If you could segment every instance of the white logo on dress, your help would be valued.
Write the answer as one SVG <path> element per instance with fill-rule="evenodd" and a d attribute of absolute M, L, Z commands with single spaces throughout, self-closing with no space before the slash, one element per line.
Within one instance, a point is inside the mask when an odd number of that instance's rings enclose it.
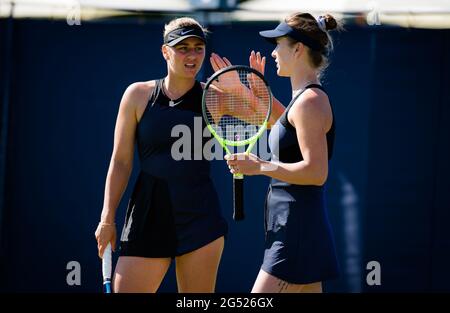
<path fill-rule="evenodd" d="M 172 100 L 169 101 L 169 106 L 172 107 L 173 107 L 177 105 L 182 102 L 182 100 L 178 101 L 179 102 L 176 102 Z"/>

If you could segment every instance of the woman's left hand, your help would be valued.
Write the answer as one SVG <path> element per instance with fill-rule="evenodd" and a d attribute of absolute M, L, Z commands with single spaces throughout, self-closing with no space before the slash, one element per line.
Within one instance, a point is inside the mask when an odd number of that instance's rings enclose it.
<path fill-rule="evenodd" d="M 239 94 L 243 87 L 242 83 L 237 72 L 235 71 L 228 71 L 230 72 L 223 73 L 220 77 L 220 82 L 218 79 L 211 84 L 218 89 L 217 90 L 224 93 Z M 232 65 L 230 61 L 225 57 L 221 58 L 218 54 L 212 53 L 210 59 L 211 64 L 214 71 L 215 72 Z"/>
<path fill-rule="evenodd" d="M 261 164 L 264 162 L 254 154 L 238 153 L 237 154 L 227 155 L 225 156 L 225 160 L 226 160 L 231 173 L 236 174 L 237 173 L 250 176 L 253 175 L 257 175 L 261 173 Z"/>

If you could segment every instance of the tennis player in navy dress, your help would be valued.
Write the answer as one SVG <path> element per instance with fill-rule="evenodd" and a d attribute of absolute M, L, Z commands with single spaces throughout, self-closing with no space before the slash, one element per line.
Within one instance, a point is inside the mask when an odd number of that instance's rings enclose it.
<path fill-rule="evenodd" d="M 327 214 L 324 186 L 328 175 L 328 161 L 332 156 L 335 132 L 335 124 L 332 108 L 326 92 L 320 84 L 319 76 L 328 63 L 326 57 L 331 49 L 331 39 L 327 31 L 337 28 L 337 23 L 331 15 L 321 16 L 317 19 L 307 13 L 297 13 L 288 17 L 273 30 L 259 32 L 259 34 L 277 46 L 272 53 L 277 65 L 278 76 L 290 77 L 293 94 L 292 100 L 273 125 L 269 138 L 269 145 L 272 154 L 271 161 L 263 161 L 253 154 L 247 155 L 234 154 L 228 157 L 228 163 L 231 173 L 241 173 L 245 175 L 265 175 L 271 178 L 265 204 L 265 250 L 263 263 L 251 292 L 322 292 L 322 281 L 334 279 L 338 276 L 338 265 L 332 231 Z M 264 72 L 265 58 L 250 56 L 252 66 Z M 275 106 L 279 108 L 279 101 L 274 99 Z"/>
<path fill-rule="evenodd" d="M 176 132 L 177 127 L 188 128 L 193 136 L 195 123 L 203 123 L 201 111 L 202 86 L 195 78 L 201 67 L 205 57 L 205 30 L 198 22 L 190 18 L 180 18 L 170 22 L 165 27 L 162 53 L 167 63 L 168 74 L 165 78 L 132 84 L 125 92 L 120 105 L 115 131 L 114 148 L 106 182 L 104 203 L 100 222 L 96 231 L 99 253 L 100 257 L 109 241 L 115 250 L 116 239 L 115 212 L 127 184 L 132 168 L 134 146 L 136 142 L 140 163 L 140 171 L 128 205 L 124 227 L 120 239 L 120 256 L 116 265 L 113 286 L 113 292 L 156 292 L 168 269 L 172 259 L 175 259 L 178 292 L 214 292 L 216 277 L 227 231 L 227 225 L 221 213 L 218 197 L 210 176 L 210 163 L 202 156 L 203 144 L 197 144 L 192 135 L 191 151 L 181 151 L 181 158 L 173 148 L 178 138 Z"/>

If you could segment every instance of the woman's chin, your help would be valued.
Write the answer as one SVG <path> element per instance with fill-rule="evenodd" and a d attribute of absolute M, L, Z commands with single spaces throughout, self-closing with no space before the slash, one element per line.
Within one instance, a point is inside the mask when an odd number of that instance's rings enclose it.
<path fill-rule="evenodd" d="M 191 78 L 195 78 L 199 72 L 199 69 L 197 68 L 195 69 L 185 69 L 184 72 L 184 76 Z"/>
<path fill-rule="evenodd" d="M 283 72 L 280 68 L 277 68 L 277 75 L 281 77 L 290 77 L 284 73 Z"/>

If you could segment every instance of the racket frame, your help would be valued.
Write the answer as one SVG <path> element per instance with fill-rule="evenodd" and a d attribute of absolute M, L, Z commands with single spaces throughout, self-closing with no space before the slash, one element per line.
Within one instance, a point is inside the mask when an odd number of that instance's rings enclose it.
<path fill-rule="evenodd" d="M 249 145 L 245 153 L 249 154 L 253 148 L 255 144 L 262 134 L 267 128 L 269 117 L 270 119 L 272 104 L 272 95 L 271 90 L 269 85 L 262 74 L 258 71 L 250 67 L 243 65 L 233 65 L 224 68 L 216 72 L 209 78 L 204 87 L 202 99 L 202 113 L 208 129 L 215 138 L 228 154 L 232 154 L 231 153 L 227 146 L 232 146 L 237 147 L 242 146 Z M 252 72 L 248 74 L 254 74 L 258 76 L 264 83 L 267 89 L 269 96 L 269 104 L 267 113 L 264 121 L 258 130 L 256 134 L 251 137 L 247 139 L 237 141 L 233 140 L 229 140 L 221 137 L 214 129 L 209 121 L 206 111 L 207 111 L 206 104 L 206 97 L 209 87 L 218 77 L 224 73 L 232 71 L 239 71 L 240 69 Z"/>
<path fill-rule="evenodd" d="M 230 155 L 231 153 L 227 146 L 231 146 L 238 147 L 248 145 L 245 154 L 249 155 L 257 141 L 266 130 L 271 113 L 272 103 L 272 95 L 270 87 L 263 75 L 258 71 L 250 67 L 242 65 L 233 65 L 224 68 L 216 72 L 209 78 L 204 87 L 202 98 L 202 114 L 207 127 L 210 132 L 228 154 Z M 248 72 L 248 74 L 255 74 L 263 81 L 267 89 L 268 95 L 268 102 L 269 100 L 268 109 L 264 121 L 261 125 L 256 133 L 251 137 L 247 139 L 235 141 L 236 140 L 229 140 L 221 137 L 211 125 L 207 114 L 206 99 L 210 85 L 221 75 L 227 72 L 236 71 L 240 70 L 244 70 Z M 243 181 L 244 175 L 240 173 L 235 173 L 233 176 L 233 198 L 239 198 L 241 202 L 241 206 L 243 202 Z M 236 206 L 236 199 L 233 199 L 235 206 L 233 218 L 236 220 L 240 220 L 244 219 L 244 215 L 243 206 L 237 213 Z"/>

